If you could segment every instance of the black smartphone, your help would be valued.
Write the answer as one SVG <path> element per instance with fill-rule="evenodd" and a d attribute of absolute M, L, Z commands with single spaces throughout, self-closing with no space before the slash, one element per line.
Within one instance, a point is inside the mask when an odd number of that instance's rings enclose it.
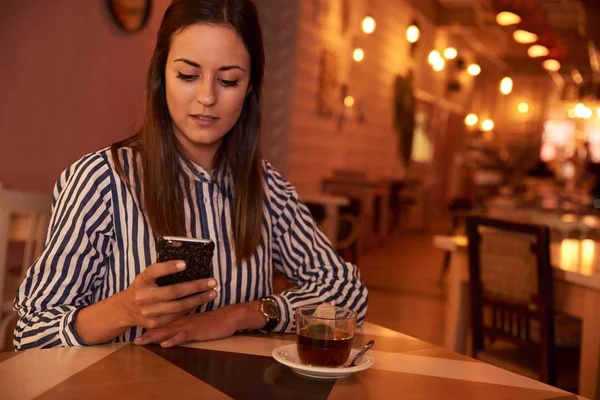
<path fill-rule="evenodd" d="M 183 260 L 186 264 L 186 269 L 182 271 L 156 279 L 156 283 L 160 286 L 170 285 L 198 279 L 205 279 L 213 276 L 212 259 L 215 247 L 214 243 L 211 240 L 181 237 L 166 236 L 159 239 L 157 246 L 158 262 L 162 262 L 176 260 Z"/>

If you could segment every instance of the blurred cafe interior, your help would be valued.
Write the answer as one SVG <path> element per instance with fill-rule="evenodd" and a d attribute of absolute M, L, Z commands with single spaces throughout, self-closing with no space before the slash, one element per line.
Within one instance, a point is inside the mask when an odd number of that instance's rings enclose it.
<path fill-rule="evenodd" d="M 330 243 L 344 261 L 357 265 L 368 292 L 368 310 L 362 340 L 375 338 L 373 368 L 327 384 L 330 398 L 393 398 L 409 387 L 413 398 L 568 398 L 569 393 L 600 400 L 600 23 L 600 0 L 254 0 L 262 29 L 266 61 L 262 93 L 261 154 L 291 183 Z M 79 158 L 129 136 L 140 123 L 147 70 L 161 20 L 171 0 L 112 1 L 26 0 L 0 2 L 0 281 L 0 382 L 11 379 L 14 398 L 71 398 L 87 388 L 85 372 L 126 348 L 97 347 L 114 353 L 80 366 L 76 375 L 62 375 L 38 390 L 27 386 L 41 373 L 32 351 L 14 352 L 13 334 L 18 318 L 13 308 L 16 291 L 43 248 L 57 176 Z M 322 398 L 319 383 L 279 369 L 275 378 L 240 384 L 249 393 L 259 383 L 267 398 Z M 212 353 L 231 352 L 235 342 L 216 342 L 193 350 L 210 352 L 213 367 L 223 360 Z M 293 289 L 297 282 L 273 270 L 273 293 Z M 229 398 L 252 398 L 224 384 L 198 378 Z M 257 361 L 257 369 L 273 367 L 272 348 Z M 185 390 L 184 376 L 175 375 L 169 390 Z M 151 352 L 176 365 L 177 353 Z M 83 347 L 69 362 L 78 362 L 87 356 Z M 293 397 L 291 388 L 305 388 L 305 397 Z M 92 389 L 112 394 L 117 385 Z M 277 341 L 293 340 L 281 333 Z M 160 379 L 146 388 L 160 387 Z"/>

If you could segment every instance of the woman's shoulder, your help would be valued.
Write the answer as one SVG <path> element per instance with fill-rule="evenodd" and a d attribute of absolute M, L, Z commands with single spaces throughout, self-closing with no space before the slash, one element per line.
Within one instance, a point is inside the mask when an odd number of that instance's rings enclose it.
<path fill-rule="evenodd" d="M 88 153 L 82 156 L 63 171 L 60 175 L 55 188 L 60 191 L 71 182 L 80 184 L 87 181 L 87 185 L 98 185 L 103 182 L 108 182 L 113 180 L 118 171 L 110 146 L 102 149 Z M 116 151 L 121 162 L 126 164 L 133 159 L 133 151 L 129 148 L 121 148 Z"/>
<path fill-rule="evenodd" d="M 288 197 L 291 195 L 295 194 L 295 189 L 291 183 L 285 179 L 279 171 L 267 160 L 263 160 L 263 169 L 264 177 L 267 189 L 269 193 L 273 193 L 280 196 L 284 196 Z"/>

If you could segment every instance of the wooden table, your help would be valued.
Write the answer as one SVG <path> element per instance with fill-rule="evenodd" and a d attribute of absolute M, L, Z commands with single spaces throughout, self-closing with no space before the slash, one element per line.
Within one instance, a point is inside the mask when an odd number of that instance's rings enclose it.
<path fill-rule="evenodd" d="M 139 347 L 131 344 L 115 344 L 83 348 L 67 348 L 44 350 L 32 350 L 19 353 L 0 353 L 0 398 L 16 399 L 113 399 L 120 398 L 143 399 L 186 399 L 191 398 L 214 399 L 395 399 L 400 398 L 423 399 L 460 399 L 469 398 L 506 399 L 578 399 L 564 391 L 469 358 L 405 335 L 368 323 L 357 333 L 354 345 L 358 346 L 373 338 L 377 342 L 370 352 L 376 362 L 370 369 L 340 380 L 325 381 L 308 379 L 296 375 L 271 357 L 272 351 L 279 346 L 295 342 L 295 335 L 236 335 L 227 339 L 167 349 L 156 346 Z"/>
<path fill-rule="evenodd" d="M 302 201 L 306 203 L 318 204 L 323 206 L 325 210 L 326 218 L 322 228 L 323 231 L 335 249 L 337 244 L 339 229 L 339 222 L 340 208 L 350 204 L 350 200 L 346 197 L 336 196 L 325 194 L 314 194 L 310 195 L 302 195 Z"/>
<path fill-rule="evenodd" d="M 600 398 L 600 241 L 566 239 L 558 243 L 551 243 L 551 259 L 554 281 L 554 310 L 583 319 L 580 368 L 579 390 L 582 395 L 591 398 Z M 468 255 L 467 249 L 468 241 L 465 236 L 441 236 L 434 236 L 434 247 L 454 252 L 448 275 L 448 293 L 446 309 L 446 322 L 444 336 L 444 344 L 446 348 L 465 354 L 467 350 L 467 342 L 469 319 L 469 293 L 468 284 L 469 278 Z"/>
<path fill-rule="evenodd" d="M 359 220 L 361 227 L 361 232 L 358 239 L 358 250 L 361 255 L 364 250 L 374 247 L 382 242 L 388 234 L 389 228 L 390 194 L 390 182 L 383 180 L 379 181 L 361 180 L 331 179 L 325 179 L 323 182 L 326 192 L 333 195 L 358 198 L 361 202 Z M 381 199 L 380 203 L 378 223 L 378 228 L 375 232 L 374 206 L 377 196 Z"/>

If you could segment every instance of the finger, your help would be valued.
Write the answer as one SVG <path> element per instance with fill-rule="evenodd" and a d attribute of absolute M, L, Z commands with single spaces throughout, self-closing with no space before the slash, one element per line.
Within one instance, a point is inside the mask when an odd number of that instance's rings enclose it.
<path fill-rule="evenodd" d="M 169 275 L 185 270 L 186 266 L 184 261 L 180 260 L 174 260 L 165 262 L 153 264 L 149 266 L 142 272 L 141 276 L 149 283 L 154 283 L 156 279 L 160 277 Z"/>
<path fill-rule="evenodd" d="M 141 345 L 145 345 L 153 343 L 159 343 L 164 341 L 176 335 L 180 332 L 182 328 L 176 325 L 170 325 L 162 328 L 149 330 L 145 332 L 142 336 L 135 339 L 133 344 Z"/>
<path fill-rule="evenodd" d="M 142 316 L 146 318 L 156 318 L 164 315 L 186 313 L 202 305 L 214 300 L 217 294 L 215 290 L 212 290 L 184 298 L 183 299 L 157 302 L 156 303 L 145 306 L 141 311 Z"/>
<path fill-rule="evenodd" d="M 166 348 L 176 346 L 187 341 L 188 341 L 188 333 L 185 331 L 181 331 L 178 333 L 173 337 L 169 339 L 165 340 L 160 343 L 161 347 Z"/>
<path fill-rule="evenodd" d="M 138 296 L 139 304 L 149 304 L 177 299 L 181 299 L 188 296 L 208 291 L 218 285 L 214 278 L 209 278 L 207 279 L 200 279 L 162 287 L 154 287 L 144 291 Z"/>

